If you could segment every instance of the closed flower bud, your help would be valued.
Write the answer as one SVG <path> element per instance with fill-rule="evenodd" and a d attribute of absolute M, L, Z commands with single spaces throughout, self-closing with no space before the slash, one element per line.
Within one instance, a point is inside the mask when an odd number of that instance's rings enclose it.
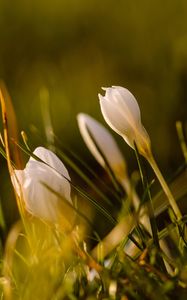
<path fill-rule="evenodd" d="M 141 122 L 141 118 L 140 111 L 138 104 L 135 98 L 126 88 L 113 86 L 110 88 L 103 88 L 105 91 L 105 96 L 99 95 L 101 110 L 104 118 L 108 125 L 116 132 L 121 135 L 130 147 L 134 148 L 134 143 L 136 143 L 138 150 L 143 156 L 147 157 L 150 152 L 150 139 L 146 131 Z"/>
<path fill-rule="evenodd" d="M 141 118 L 140 111 L 138 104 L 135 98 L 126 88 L 113 86 L 110 88 L 104 88 L 105 92 L 105 96 L 99 95 L 101 109 L 103 116 L 105 120 L 111 128 L 124 138 L 124 139 L 133 149 L 136 143 L 136 145 L 140 154 L 144 156 L 147 159 L 155 173 L 168 199 L 177 220 L 181 220 L 182 215 L 178 206 L 161 172 L 160 171 L 151 151 L 151 144 L 150 139 L 146 131 L 141 122 Z"/>
<path fill-rule="evenodd" d="M 118 177 L 126 175 L 126 166 L 124 158 L 116 143 L 114 139 L 108 130 L 101 124 L 89 115 L 83 113 L 79 113 L 77 117 L 80 132 L 88 148 L 92 154 L 96 159 L 101 166 L 105 168 L 106 166 L 106 161 L 114 173 Z"/>
<path fill-rule="evenodd" d="M 29 160 L 24 170 L 14 170 L 12 177 L 12 182 L 16 192 L 21 199 L 23 199 L 25 205 L 25 209 L 30 213 L 35 216 L 44 220 L 49 221 L 55 223 L 59 223 L 59 219 L 64 213 L 62 210 L 64 207 L 62 198 L 67 200 L 71 202 L 70 191 L 70 183 L 67 181 L 71 179 L 70 178 L 67 170 L 63 164 L 53 152 L 42 147 L 37 147 L 33 153 L 33 154 L 43 161 L 39 161 L 32 157 Z"/>

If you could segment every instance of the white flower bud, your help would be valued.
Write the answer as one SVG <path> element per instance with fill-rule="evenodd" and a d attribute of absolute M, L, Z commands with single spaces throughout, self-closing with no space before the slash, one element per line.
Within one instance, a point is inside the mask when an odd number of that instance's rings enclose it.
<path fill-rule="evenodd" d="M 101 124 L 89 115 L 83 113 L 79 113 L 77 117 L 80 132 L 83 138 L 85 143 L 92 154 L 101 166 L 105 168 L 106 164 L 105 159 L 109 165 L 112 170 L 117 177 L 126 175 L 126 164 L 123 156 L 110 132 Z M 105 160 L 102 155 L 103 153 Z"/>
<path fill-rule="evenodd" d="M 130 147 L 134 148 L 134 142 L 135 142 L 140 153 L 145 156 L 149 155 L 150 149 L 150 139 L 146 131 L 141 122 L 141 118 L 140 111 L 138 104 L 135 98 L 126 88 L 113 86 L 110 88 L 103 88 L 105 91 L 105 96 L 99 95 L 101 110 L 104 118 L 108 125 L 116 132 L 121 135 Z"/>
<path fill-rule="evenodd" d="M 57 222 L 61 213 L 61 210 L 63 206 L 63 200 L 55 194 L 55 192 L 59 194 L 63 198 L 71 202 L 70 191 L 70 183 L 64 178 L 70 179 L 68 172 L 64 165 L 54 153 L 42 147 L 37 147 L 33 153 L 36 156 L 44 162 L 38 161 L 31 156 L 24 170 L 14 170 L 14 174 L 12 176 L 12 182 L 16 192 L 19 197 L 23 198 L 25 205 L 26 210 L 36 217 L 46 220 L 46 221 Z"/>

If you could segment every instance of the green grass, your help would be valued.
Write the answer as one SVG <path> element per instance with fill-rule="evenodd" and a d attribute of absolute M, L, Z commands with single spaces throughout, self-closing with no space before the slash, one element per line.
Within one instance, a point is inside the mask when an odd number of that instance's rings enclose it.
<path fill-rule="evenodd" d="M 186 162 L 181 170 L 169 184 L 175 199 L 182 209 L 182 219 L 177 220 L 162 190 L 156 196 L 152 191 L 152 186 L 156 178 L 148 179 L 137 151 L 136 156 L 142 180 L 142 192 L 138 209 L 133 208 L 131 195 L 126 195 L 120 183 L 113 173 L 111 174 L 110 164 L 107 165 L 105 179 L 100 178 L 96 171 L 91 170 L 84 161 L 83 157 L 79 157 L 71 150 L 67 151 L 56 146 L 56 152 L 59 156 L 74 172 L 79 177 L 87 188 L 82 188 L 81 184 L 70 180 L 72 192 L 73 205 L 69 203 L 50 187 L 45 185 L 51 195 L 54 194 L 64 202 L 62 216 L 68 223 L 71 218 L 70 227 L 65 227 L 63 220 L 57 224 L 47 222 L 32 215 L 24 209 L 20 211 L 20 220 L 18 220 L 7 233 L 6 219 L 0 205 L 0 223 L 1 237 L 0 252 L 1 258 L 0 299 L 20 299 L 25 300 L 34 299 L 53 300 L 68 299 L 72 300 L 81 299 L 117 299 L 121 300 L 134 299 L 187 299 L 187 249 L 186 226 L 187 220 L 185 202 L 187 195 Z M 151 232 L 141 223 L 141 207 L 150 218 Z M 184 156 L 186 161 L 186 145 L 184 136 L 179 125 L 179 138 Z M 16 141 L 20 154 L 25 153 L 29 157 L 32 153 L 27 145 L 20 145 Z M 2 145 L 0 152 L 4 157 L 8 159 L 6 146 Z M 103 232 L 98 228 L 104 224 L 107 226 L 107 231 Z M 85 210 L 84 203 L 88 203 Z M 9 161 L 13 165 L 17 163 Z M 99 198 L 103 200 L 101 204 Z"/>

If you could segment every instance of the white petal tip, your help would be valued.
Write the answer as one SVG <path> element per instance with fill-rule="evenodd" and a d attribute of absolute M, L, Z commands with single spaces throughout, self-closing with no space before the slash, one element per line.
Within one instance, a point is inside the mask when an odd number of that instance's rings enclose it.
<path fill-rule="evenodd" d="M 78 122 L 82 119 L 85 118 L 86 114 L 82 113 L 78 113 L 76 117 Z"/>
<path fill-rule="evenodd" d="M 98 94 L 99 99 L 101 102 L 104 98 L 105 97 L 100 94 Z"/>

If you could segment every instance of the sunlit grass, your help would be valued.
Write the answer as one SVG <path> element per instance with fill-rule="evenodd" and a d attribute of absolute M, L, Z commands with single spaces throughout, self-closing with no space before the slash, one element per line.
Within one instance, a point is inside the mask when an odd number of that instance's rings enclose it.
<path fill-rule="evenodd" d="M 1 299 L 50 299 L 54 300 L 67 299 L 122 299 L 185 299 L 187 295 L 187 255 L 186 224 L 187 220 L 184 203 L 187 195 L 186 146 L 182 124 L 177 124 L 179 140 L 185 161 L 183 166 L 169 185 L 175 202 L 180 205 L 182 213 L 181 220 L 177 220 L 162 190 L 156 196 L 152 192 L 152 186 L 157 178 L 147 178 L 142 161 L 136 148 L 137 168 L 141 174 L 142 184 L 142 193 L 137 194 L 135 185 L 130 175 L 128 191 L 115 173 L 108 158 L 94 137 L 93 132 L 89 132 L 99 154 L 102 158 L 106 176 L 106 180 L 90 168 L 82 157 L 77 156 L 73 150 L 60 145 L 59 141 L 53 132 L 53 138 L 48 140 L 58 156 L 81 180 L 78 184 L 57 171 L 58 175 L 66 179 L 71 187 L 71 194 L 72 202 L 68 202 L 50 183 L 40 182 L 48 194 L 47 202 L 57 197 L 57 209 L 61 217 L 54 222 L 35 215 L 27 209 L 26 202 L 22 194 L 18 195 L 15 188 L 15 196 L 20 214 L 20 218 L 7 233 L 5 220 L 2 208 L 0 212 L 0 226 L 2 233 L 0 252 L 1 258 L 1 276 L 0 280 L 1 290 Z M 12 136 L 8 130 L 13 119 L 7 117 L 7 108 L 6 97 L 2 91 L 1 101 L 4 131 L 2 134 L 1 153 L 7 160 L 10 176 L 20 167 L 20 159 L 23 153 L 37 162 L 52 168 L 50 164 L 33 154 L 26 133 L 22 133 L 23 142 L 18 142 L 16 130 Z M 98 230 L 98 223 L 100 227 L 104 223 L 108 224 L 108 232 L 104 234 Z M 87 202 L 87 209 L 80 205 L 80 198 Z M 134 194 L 138 199 L 138 205 L 133 202 Z M 83 188 L 80 182 L 84 182 L 87 188 Z M 149 227 L 146 219 L 150 220 L 150 227 Z M 51 123 L 48 118 L 47 123 Z"/>

